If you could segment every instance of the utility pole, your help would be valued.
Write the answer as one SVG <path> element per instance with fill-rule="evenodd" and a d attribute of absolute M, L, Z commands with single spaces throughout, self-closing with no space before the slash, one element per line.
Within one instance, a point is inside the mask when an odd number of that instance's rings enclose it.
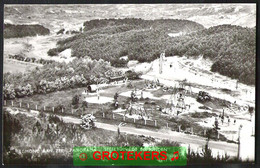
<path fill-rule="evenodd" d="M 100 97 L 99 88 L 99 84 L 97 82 L 97 91 L 96 89 L 97 96 L 98 101 Z"/>
<path fill-rule="evenodd" d="M 163 70 L 162 69 L 163 63 L 163 59 L 165 56 L 165 52 L 163 53 L 161 53 L 159 61 L 159 72 L 161 75 Z"/>
<path fill-rule="evenodd" d="M 238 150 L 237 157 L 239 160 L 240 156 L 240 132 L 242 128 L 242 125 L 239 126 L 238 135 Z"/>
<path fill-rule="evenodd" d="M 236 86 L 236 91 L 238 88 L 238 81 L 237 79 Z"/>

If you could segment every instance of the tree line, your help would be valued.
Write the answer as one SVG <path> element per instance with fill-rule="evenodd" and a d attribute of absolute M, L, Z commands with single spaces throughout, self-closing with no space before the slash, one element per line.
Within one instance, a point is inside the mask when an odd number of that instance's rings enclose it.
<path fill-rule="evenodd" d="M 14 55 L 9 55 L 9 59 L 13 59 L 26 62 L 39 63 L 44 65 L 45 64 L 49 64 L 55 62 L 54 60 L 50 60 L 42 59 L 43 58 L 38 59 L 33 57 L 28 57 L 18 54 Z"/>
<path fill-rule="evenodd" d="M 38 67 L 35 68 L 26 73 L 18 73 L 14 74 L 10 73 L 5 73 L 3 77 L 4 79 L 4 84 L 3 91 L 4 99 L 13 99 L 17 97 L 21 97 L 28 96 L 35 94 L 47 93 L 65 89 L 79 87 L 87 86 L 91 84 L 95 84 L 101 82 L 107 82 L 108 80 L 105 74 L 108 70 L 112 69 L 109 63 L 102 60 L 96 61 L 95 59 L 94 61 L 81 59 L 74 59 L 73 61 L 67 64 L 63 63 L 54 62 L 50 64 L 47 64 L 40 68 Z"/>
<path fill-rule="evenodd" d="M 8 24 L 4 24 L 4 38 L 17 38 L 29 36 L 44 35 L 48 35 L 50 32 L 50 30 L 41 25 L 37 24 L 33 25 L 18 25 Z"/>

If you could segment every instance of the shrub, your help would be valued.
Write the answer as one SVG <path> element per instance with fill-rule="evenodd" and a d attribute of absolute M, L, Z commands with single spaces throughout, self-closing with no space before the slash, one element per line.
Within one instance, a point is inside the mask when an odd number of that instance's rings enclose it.
<path fill-rule="evenodd" d="M 62 112 L 62 108 L 64 111 L 64 106 L 62 105 L 57 105 L 54 109 L 55 114 L 56 113 L 58 113 Z"/>
<path fill-rule="evenodd" d="M 83 101 L 82 104 L 83 109 L 84 108 L 88 108 L 88 104 L 87 101 Z"/>
<path fill-rule="evenodd" d="M 59 52 L 58 51 L 58 50 L 54 48 L 55 49 L 52 49 L 48 50 L 47 54 L 50 56 L 57 56 Z"/>
<path fill-rule="evenodd" d="M 13 134 L 17 133 L 21 130 L 22 126 L 20 122 L 17 118 L 13 116 L 8 112 L 5 110 L 4 111 L 3 121 L 4 121 L 3 127 L 4 125 L 3 130 L 3 144 L 4 150 L 9 150 L 11 143 L 11 139 Z"/>
<path fill-rule="evenodd" d="M 139 74 L 133 71 L 129 70 L 125 72 L 125 76 L 130 80 L 139 79 Z"/>
<path fill-rule="evenodd" d="M 78 105 L 79 101 L 79 95 L 75 95 L 72 99 L 72 105 Z"/>
<path fill-rule="evenodd" d="M 65 30 L 64 28 L 60 29 L 56 34 L 58 35 L 59 34 L 63 34 Z"/>
<path fill-rule="evenodd" d="M 58 123 L 62 121 L 58 116 L 54 115 L 50 115 L 49 118 L 49 123 Z"/>

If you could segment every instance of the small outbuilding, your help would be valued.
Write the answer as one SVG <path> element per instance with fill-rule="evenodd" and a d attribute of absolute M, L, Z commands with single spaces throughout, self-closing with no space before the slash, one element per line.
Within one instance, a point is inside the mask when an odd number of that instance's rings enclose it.
<path fill-rule="evenodd" d="M 98 88 L 98 86 L 93 84 L 94 85 L 89 85 L 88 87 L 88 91 L 91 92 L 96 92 Z"/>

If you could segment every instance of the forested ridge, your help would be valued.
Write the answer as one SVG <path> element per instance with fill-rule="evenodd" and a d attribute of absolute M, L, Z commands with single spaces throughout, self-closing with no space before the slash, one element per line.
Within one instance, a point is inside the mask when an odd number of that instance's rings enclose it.
<path fill-rule="evenodd" d="M 134 59 L 141 62 L 152 61 L 157 58 L 164 49 L 168 38 L 168 33 L 183 31 L 184 32 L 189 32 L 199 30 L 205 28 L 201 25 L 192 21 L 182 20 L 175 20 L 167 19 L 153 20 L 131 19 L 106 19 L 102 20 L 92 20 L 84 23 L 85 26 L 84 33 L 76 35 L 67 39 L 58 42 L 58 47 L 53 49 L 49 50 L 48 55 L 56 55 L 60 52 L 68 48 L 72 48 L 72 56 L 81 57 L 89 56 L 93 59 L 99 59 L 101 58 L 107 61 L 110 61 L 113 66 L 120 66 L 121 64 L 118 58 L 122 56 L 128 55 L 129 59 Z"/>
<path fill-rule="evenodd" d="M 4 38 L 17 38 L 29 36 L 44 35 L 46 35 L 50 33 L 50 30 L 41 25 L 35 24 L 37 25 L 20 25 L 4 24 Z"/>
<path fill-rule="evenodd" d="M 202 55 L 206 58 L 210 58 L 214 62 L 210 70 L 214 72 L 218 72 L 221 74 L 232 78 L 237 79 L 241 82 L 248 84 L 255 84 L 255 69 L 256 47 L 256 28 L 244 28 L 239 26 L 225 25 L 221 25 L 217 26 L 184 36 L 180 36 L 175 38 L 172 46 L 166 50 L 166 56 L 175 55 L 179 55 L 181 56 L 186 55 L 191 56 Z"/>
<path fill-rule="evenodd" d="M 84 32 L 58 42 L 58 47 L 53 49 L 49 50 L 48 55 L 56 55 L 60 52 L 68 48 L 72 48 L 72 56 L 79 57 L 83 57 L 87 56 L 93 59 L 103 59 L 110 62 L 112 66 L 118 67 L 126 64 L 125 60 L 120 60 L 119 57 L 127 55 L 130 60 L 137 60 L 140 62 L 149 62 L 158 58 L 160 54 L 165 51 L 167 56 L 171 56 L 175 55 L 182 56 L 196 56 L 201 55 L 212 60 L 213 64 L 211 70 L 232 78 L 237 79 L 241 82 L 248 84 L 255 84 L 255 58 L 256 54 L 255 41 L 256 35 L 255 28 L 244 28 L 240 26 L 228 25 L 224 25 L 216 26 L 205 29 L 202 25 L 186 20 L 175 20 L 167 19 L 153 20 L 131 19 L 105 19 L 103 20 L 92 20 L 84 23 L 85 27 Z M 177 33 L 182 31 L 182 35 L 170 38 L 169 33 Z"/>

